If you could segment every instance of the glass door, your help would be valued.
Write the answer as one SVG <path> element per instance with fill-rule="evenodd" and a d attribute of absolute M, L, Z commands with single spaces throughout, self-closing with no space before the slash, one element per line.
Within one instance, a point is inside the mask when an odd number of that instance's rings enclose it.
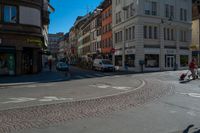
<path fill-rule="evenodd" d="M 175 57 L 173 56 L 166 56 L 166 68 L 169 69 L 174 69 L 175 61 Z"/>

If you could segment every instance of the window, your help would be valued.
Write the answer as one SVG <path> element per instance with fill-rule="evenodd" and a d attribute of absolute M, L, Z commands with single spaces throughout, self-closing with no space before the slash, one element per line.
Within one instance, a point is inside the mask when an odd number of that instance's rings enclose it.
<path fill-rule="evenodd" d="M 126 11 L 126 18 L 129 18 L 130 14 L 129 16 L 130 12 L 130 8 L 129 5 Z"/>
<path fill-rule="evenodd" d="M 151 7 L 151 3 L 149 2 L 145 2 L 145 8 L 144 6 L 145 10 L 144 8 L 145 12 L 146 15 L 150 15 Z"/>
<path fill-rule="evenodd" d="M 134 3 L 131 3 L 130 6 L 130 16 L 134 16 L 135 9 L 134 8 Z"/>
<path fill-rule="evenodd" d="M 159 66 L 159 55 L 157 54 L 146 54 L 145 57 L 145 67 L 148 68 L 158 68 Z"/>
<path fill-rule="evenodd" d="M 154 39 L 158 39 L 157 33 L 158 35 L 157 28 L 158 27 L 154 27 Z"/>
<path fill-rule="evenodd" d="M 121 21 L 121 11 L 117 13 L 116 14 L 116 24 L 120 23 Z"/>
<path fill-rule="evenodd" d="M 156 2 L 152 2 L 152 15 L 157 15 L 157 3 Z"/>
<path fill-rule="evenodd" d="M 135 55 L 133 54 L 129 55 L 126 55 L 125 58 L 125 62 L 126 66 L 131 67 L 135 67 Z"/>
<path fill-rule="evenodd" d="M 188 65 L 189 58 L 188 55 L 180 55 L 180 67 L 187 67 Z"/>
<path fill-rule="evenodd" d="M 181 32 L 180 30 L 180 41 L 182 42 L 186 42 L 187 40 L 187 32 L 182 30 Z"/>
<path fill-rule="evenodd" d="M 169 5 L 167 3 L 165 6 L 165 15 L 168 19 L 170 17 L 169 14 Z"/>
<path fill-rule="evenodd" d="M 122 0 L 116 0 L 116 5 L 119 5 L 121 1 Z"/>
<path fill-rule="evenodd" d="M 128 29 L 126 29 L 126 40 L 128 40 Z"/>
<path fill-rule="evenodd" d="M 144 38 L 147 39 L 147 26 L 144 26 Z"/>
<path fill-rule="evenodd" d="M 174 6 L 170 6 L 170 17 L 173 18 L 174 18 Z"/>
<path fill-rule="evenodd" d="M 164 40 L 166 40 L 167 39 L 166 34 L 166 28 L 164 28 Z"/>
<path fill-rule="evenodd" d="M 135 26 L 133 26 L 132 29 L 132 39 L 135 39 Z"/>
<path fill-rule="evenodd" d="M 153 27 L 149 26 L 149 39 L 152 39 L 152 28 Z"/>
<path fill-rule="evenodd" d="M 133 39 L 132 38 L 132 28 L 130 26 L 129 31 L 129 40 Z"/>
<path fill-rule="evenodd" d="M 4 22 L 9 23 L 17 23 L 17 8 L 14 6 L 4 6 Z"/>
<path fill-rule="evenodd" d="M 184 13 L 184 20 L 187 21 L 187 10 L 185 8 Z"/>
<path fill-rule="evenodd" d="M 123 38 L 122 37 L 122 31 L 115 33 L 115 43 L 117 43 L 122 42 Z"/>
<path fill-rule="evenodd" d="M 170 40 L 170 31 L 168 27 L 167 32 L 167 40 Z"/>
<path fill-rule="evenodd" d="M 171 40 L 174 40 L 174 29 L 171 29 Z"/>
<path fill-rule="evenodd" d="M 183 9 L 181 7 L 180 12 L 180 20 L 183 20 Z"/>
<path fill-rule="evenodd" d="M 184 21 L 182 20 L 187 21 L 187 10 L 182 8 L 180 8 L 180 20 L 182 21 Z"/>

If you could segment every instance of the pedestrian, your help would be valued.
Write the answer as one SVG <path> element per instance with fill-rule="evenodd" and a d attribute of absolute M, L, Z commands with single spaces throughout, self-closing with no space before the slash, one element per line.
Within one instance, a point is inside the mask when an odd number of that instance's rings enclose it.
<path fill-rule="evenodd" d="M 189 69 L 191 72 L 191 74 L 187 76 L 190 78 L 192 75 L 193 80 L 197 79 L 196 78 L 195 68 L 196 70 L 197 68 L 197 66 L 195 58 L 193 58 L 189 65 Z"/>

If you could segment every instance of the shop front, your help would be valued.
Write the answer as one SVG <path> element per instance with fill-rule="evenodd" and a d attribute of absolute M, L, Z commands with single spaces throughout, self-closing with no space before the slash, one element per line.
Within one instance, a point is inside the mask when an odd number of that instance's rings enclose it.
<path fill-rule="evenodd" d="M 16 61 L 15 54 L 15 48 L 13 47 L 0 47 L 0 76 L 7 75 L 15 75 L 16 68 L 15 61 Z"/>

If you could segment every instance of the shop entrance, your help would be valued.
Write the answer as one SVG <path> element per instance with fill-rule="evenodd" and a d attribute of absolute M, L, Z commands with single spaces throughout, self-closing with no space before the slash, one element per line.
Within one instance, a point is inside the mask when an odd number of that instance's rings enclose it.
<path fill-rule="evenodd" d="M 22 72 L 25 74 L 32 74 L 33 72 L 33 50 L 30 48 L 23 48 L 22 57 Z"/>
<path fill-rule="evenodd" d="M 15 48 L 13 47 L 0 47 L 0 75 L 15 75 L 15 68 L 16 70 L 15 63 Z"/>
<path fill-rule="evenodd" d="M 175 65 L 175 56 L 173 55 L 167 55 L 166 58 L 165 62 L 167 62 L 165 64 L 167 69 L 172 70 L 170 69 L 174 69 Z"/>

